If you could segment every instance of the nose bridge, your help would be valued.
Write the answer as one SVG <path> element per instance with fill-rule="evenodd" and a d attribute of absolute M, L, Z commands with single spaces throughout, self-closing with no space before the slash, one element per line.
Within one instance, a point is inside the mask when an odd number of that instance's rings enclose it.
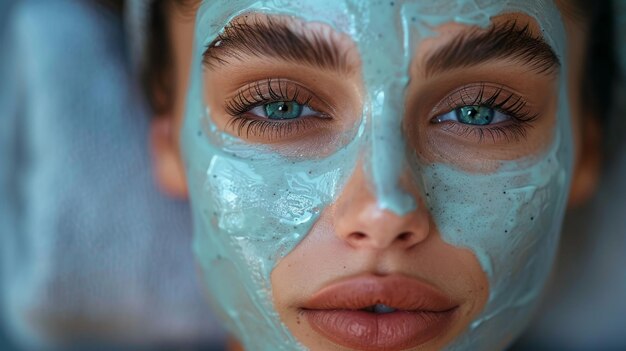
<path fill-rule="evenodd" d="M 371 12 L 363 24 L 366 26 L 368 35 L 377 35 L 376 39 L 368 38 L 359 42 L 363 65 L 363 75 L 369 102 L 366 107 L 368 142 L 366 154 L 364 158 L 364 170 L 370 180 L 378 206 L 397 215 L 402 216 L 416 209 L 418 202 L 408 191 L 401 186 L 401 178 L 408 170 L 406 143 L 402 129 L 405 107 L 405 94 L 409 79 L 409 65 L 413 51 L 411 43 L 409 25 L 400 8 L 381 3 L 375 6 L 377 10 Z M 385 22 L 385 18 L 394 18 L 393 23 Z M 380 33 L 380 28 L 385 28 L 385 34 Z M 382 17 L 380 13 L 387 13 Z"/>
<path fill-rule="evenodd" d="M 406 177 L 408 172 L 407 147 L 405 138 L 402 129 L 402 121 L 404 114 L 404 89 L 406 85 L 401 79 L 385 85 L 383 90 L 377 91 L 371 102 L 370 141 L 364 164 L 365 171 L 369 176 L 376 200 L 379 208 L 389 211 L 399 216 L 403 216 L 416 209 L 418 202 L 411 193 L 401 183 L 401 179 Z"/>

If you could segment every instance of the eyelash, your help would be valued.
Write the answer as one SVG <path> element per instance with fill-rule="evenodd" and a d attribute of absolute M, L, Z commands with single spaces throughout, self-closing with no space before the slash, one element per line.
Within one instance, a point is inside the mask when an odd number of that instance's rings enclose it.
<path fill-rule="evenodd" d="M 329 119 L 328 115 L 320 113 L 319 118 L 303 117 L 288 121 L 278 121 L 258 118 L 249 114 L 252 109 L 270 103 L 280 101 L 291 101 L 308 106 L 315 97 L 293 82 L 271 78 L 264 81 L 257 81 L 241 89 L 225 106 L 225 111 L 233 117 L 226 126 L 236 131 L 238 136 L 262 136 L 271 139 L 278 139 L 315 127 L 315 123 L 322 123 L 324 119 Z M 480 144 L 487 138 L 491 139 L 494 143 L 502 139 L 508 142 L 512 140 L 516 142 L 526 138 L 529 129 L 538 115 L 530 113 L 526 108 L 527 102 L 520 96 L 513 93 L 505 92 L 503 88 L 499 86 L 489 97 L 485 96 L 487 85 L 481 82 L 476 93 L 469 92 L 477 86 L 463 87 L 445 99 L 449 112 L 465 106 L 484 106 L 507 115 L 512 119 L 508 122 L 485 126 L 468 125 L 457 122 L 441 122 L 448 125 L 443 129 L 466 138 L 476 138 Z M 475 94 L 474 100 L 466 102 L 466 98 Z M 505 98 L 501 94 L 508 94 Z"/>
<path fill-rule="evenodd" d="M 239 91 L 225 106 L 225 110 L 232 118 L 226 127 L 233 128 L 240 137 L 245 133 L 246 137 L 252 136 L 266 136 L 272 139 L 278 139 L 301 131 L 311 127 L 311 123 L 320 123 L 322 119 L 330 118 L 327 114 L 319 113 L 318 118 L 302 117 L 289 121 L 276 121 L 250 116 L 249 112 L 256 107 L 278 101 L 295 102 L 301 105 L 308 106 L 315 97 L 295 83 L 284 80 L 271 78 L 264 81 L 258 81 L 250 84 Z M 289 93 L 290 89 L 294 92 Z"/>
<path fill-rule="evenodd" d="M 455 99 L 454 94 L 446 99 L 449 112 L 465 106 L 482 106 L 487 107 L 511 117 L 510 122 L 501 123 L 486 126 L 468 125 L 456 122 L 442 122 L 449 125 L 444 130 L 452 132 L 462 137 L 472 137 L 477 138 L 479 143 L 482 143 L 486 137 L 490 137 L 494 143 L 503 138 L 507 143 L 512 140 L 516 142 L 527 138 L 528 130 L 533 126 L 532 122 L 538 118 L 538 114 L 533 114 L 526 109 L 527 102 L 520 96 L 510 92 L 505 92 L 502 87 L 498 87 L 489 97 L 485 98 L 486 84 L 481 82 L 477 95 L 472 102 L 465 102 L 464 96 L 471 96 L 468 90 L 476 86 L 467 87 L 457 90 L 458 97 Z M 509 94 L 505 97 L 501 98 L 502 94 Z"/>

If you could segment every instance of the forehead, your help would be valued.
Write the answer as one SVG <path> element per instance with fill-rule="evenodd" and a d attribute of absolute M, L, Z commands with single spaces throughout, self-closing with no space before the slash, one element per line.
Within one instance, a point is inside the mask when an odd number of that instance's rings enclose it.
<path fill-rule="evenodd" d="M 359 45 L 362 50 L 366 45 L 376 49 L 385 49 L 390 37 L 401 41 L 399 49 L 409 49 L 410 44 L 406 39 L 416 34 L 422 37 L 434 34 L 434 28 L 447 23 L 455 23 L 487 27 L 492 17 L 508 13 L 523 13 L 536 20 L 542 31 L 546 40 L 558 53 L 562 53 L 565 40 L 560 13 L 553 0 L 427 0 L 391 1 L 330 0 L 266 1 L 243 0 L 222 0 L 218 1 L 203 1 L 198 14 L 197 39 L 207 44 L 234 18 L 245 13 L 256 12 L 271 14 L 281 14 L 294 16 L 306 21 L 322 22 L 328 24 L 336 30 L 350 35 Z"/>

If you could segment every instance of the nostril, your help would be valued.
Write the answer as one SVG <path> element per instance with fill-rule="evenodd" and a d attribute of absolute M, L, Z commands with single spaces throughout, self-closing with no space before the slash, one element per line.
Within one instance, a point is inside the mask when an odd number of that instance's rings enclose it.
<path fill-rule="evenodd" d="M 354 232 L 350 234 L 349 238 L 356 241 L 360 241 L 366 238 L 367 236 L 366 234 L 359 232 Z"/>
<path fill-rule="evenodd" d="M 397 239 L 401 241 L 407 241 L 411 239 L 412 235 L 412 233 L 410 232 L 405 232 L 398 235 Z"/>

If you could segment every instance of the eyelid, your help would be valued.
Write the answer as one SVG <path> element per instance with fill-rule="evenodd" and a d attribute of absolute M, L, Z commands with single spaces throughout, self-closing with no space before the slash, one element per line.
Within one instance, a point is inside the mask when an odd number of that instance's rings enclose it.
<path fill-rule="evenodd" d="M 486 140 L 491 141 L 495 144 L 501 143 L 516 142 L 527 138 L 529 129 L 533 127 L 533 121 L 540 115 L 531 109 L 527 100 L 520 94 L 504 86 L 482 82 L 466 85 L 451 92 L 435 106 L 433 115 L 429 120 L 432 125 L 436 125 L 442 130 L 462 138 L 470 142 L 481 144 Z M 465 106 L 485 106 L 493 109 L 497 112 L 509 116 L 508 120 L 486 125 L 475 125 L 465 124 L 459 121 L 438 121 L 439 117 L 453 112 L 457 109 Z"/>
<path fill-rule="evenodd" d="M 260 106 L 267 103 L 281 101 L 294 101 L 300 104 L 309 106 L 315 111 L 319 113 L 319 117 L 332 118 L 335 116 L 334 109 L 327 103 L 303 85 L 289 79 L 277 78 L 268 78 L 263 80 L 258 80 L 247 84 L 235 92 L 231 98 L 225 98 L 224 109 L 229 115 L 234 116 L 242 115 L 253 108 Z"/>
<path fill-rule="evenodd" d="M 288 79 L 278 78 L 268 78 L 249 83 L 234 92 L 232 97 L 225 99 L 224 110 L 230 117 L 225 127 L 240 137 L 248 139 L 260 138 L 259 142 L 275 142 L 299 136 L 306 132 L 330 128 L 334 109 L 310 90 L 297 82 Z M 316 114 L 303 116 L 288 120 L 274 120 L 258 116 L 249 112 L 266 104 L 280 101 L 293 101 L 309 108 Z"/>
<path fill-rule="evenodd" d="M 439 102 L 435 106 L 432 110 L 430 116 L 431 121 L 437 117 L 455 110 L 459 107 L 481 105 L 491 107 L 495 110 L 508 115 L 518 120 L 529 121 L 534 119 L 538 116 L 532 112 L 532 105 L 521 93 L 517 92 L 513 89 L 500 84 L 496 84 L 484 82 L 479 82 L 466 85 L 456 89 L 449 93 Z"/>
<path fill-rule="evenodd" d="M 240 137 L 245 136 L 246 140 L 252 137 L 263 137 L 268 142 L 278 141 L 282 139 L 294 136 L 303 131 L 326 127 L 322 119 L 313 117 L 305 117 L 299 118 L 289 121 L 272 120 L 264 118 L 252 118 L 241 115 L 235 116 L 227 123 L 227 128 L 231 129 Z"/>

